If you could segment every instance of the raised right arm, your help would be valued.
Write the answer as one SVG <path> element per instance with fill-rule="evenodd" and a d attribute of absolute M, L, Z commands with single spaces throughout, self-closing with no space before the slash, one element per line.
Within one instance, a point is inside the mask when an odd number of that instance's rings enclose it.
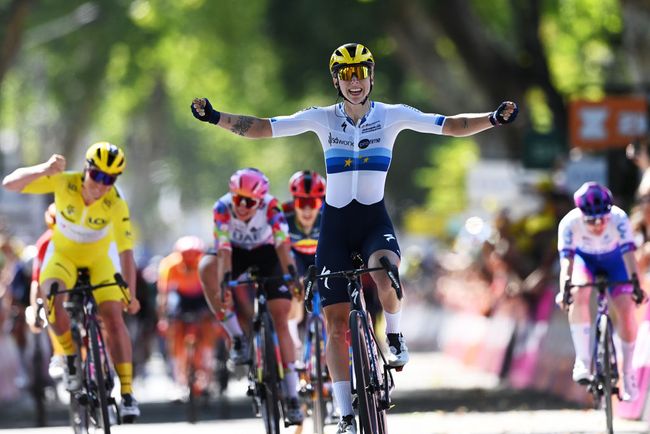
<path fill-rule="evenodd" d="M 48 161 L 37 165 L 18 168 L 3 179 L 3 187 L 9 191 L 20 192 L 28 185 L 32 182 L 41 177 L 54 175 L 65 170 L 66 165 L 66 161 L 64 157 L 58 154 L 53 154 Z"/>
<path fill-rule="evenodd" d="M 260 118 L 252 116 L 231 114 L 214 110 L 209 101 L 205 98 L 195 98 L 192 103 L 191 107 L 193 115 L 199 120 L 217 125 L 235 134 L 249 138 L 268 138 L 272 137 L 271 121 L 267 118 Z"/>

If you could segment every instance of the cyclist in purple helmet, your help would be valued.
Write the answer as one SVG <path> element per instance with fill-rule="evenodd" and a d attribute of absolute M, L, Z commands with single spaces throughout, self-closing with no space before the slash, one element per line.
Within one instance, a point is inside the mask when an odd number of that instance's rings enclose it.
<path fill-rule="evenodd" d="M 558 247 L 560 258 L 560 291 L 556 299 L 557 304 L 564 309 L 568 308 L 568 317 L 576 356 L 572 377 L 575 382 L 584 383 L 591 381 L 590 367 L 591 363 L 590 336 L 591 326 L 590 299 L 591 287 L 572 289 L 573 303 L 569 306 L 564 306 L 563 295 L 569 284 L 583 284 L 592 282 L 597 274 L 605 274 L 609 281 L 624 281 L 637 278 L 638 272 L 634 256 L 635 245 L 633 241 L 629 218 L 623 210 L 613 204 L 612 194 L 608 188 L 595 182 L 585 182 L 574 194 L 575 207 L 560 221 L 558 229 Z M 637 324 L 634 312 L 635 305 L 631 295 L 634 290 L 633 285 L 615 285 L 609 288 L 610 306 L 614 312 L 613 316 L 616 330 L 621 339 L 623 358 L 624 399 L 634 400 L 638 394 L 638 386 L 632 366 L 632 361 L 637 331 Z"/>

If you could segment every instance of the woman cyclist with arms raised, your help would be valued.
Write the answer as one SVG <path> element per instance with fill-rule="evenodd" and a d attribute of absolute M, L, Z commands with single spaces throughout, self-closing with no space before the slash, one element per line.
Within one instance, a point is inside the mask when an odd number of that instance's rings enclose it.
<path fill-rule="evenodd" d="M 344 101 L 328 107 L 312 107 L 289 116 L 278 116 L 271 119 L 225 113 L 214 110 L 206 98 L 195 98 L 191 106 L 193 115 L 199 120 L 212 123 L 239 135 L 252 138 L 285 137 L 312 131 L 317 134 L 324 152 L 327 175 L 327 190 L 315 263 L 321 273 L 340 271 L 353 268 L 351 252 L 360 252 L 368 267 L 380 267 L 379 259 L 385 255 L 393 264 L 399 265 L 400 252 L 393 227 L 384 204 L 384 187 L 396 136 L 401 130 L 408 129 L 420 132 L 456 136 L 467 136 L 515 120 L 518 106 L 511 102 L 504 102 L 493 112 L 447 116 L 423 113 L 407 105 L 392 105 L 370 100 L 369 96 L 373 86 L 375 61 L 369 49 L 359 43 L 348 43 L 337 48 L 330 57 L 329 68 L 333 84 Z M 342 416 L 338 433 L 357 433 L 354 421 L 348 363 L 348 347 L 345 341 L 345 333 L 348 327 L 349 301 L 345 282 L 340 279 L 331 279 L 319 285 L 327 326 L 327 364 L 334 383 L 334 394 Z M 401 304 L 385 273 L 377 272 L 372 275 L 379 290 L 379 297 L 385 312 L 389 348 L 388 363 L 395 367 L 403 366 L 410 358 L 400 330 Z"/>
<path fill-rule="evenodd" d="M 98 142 L 87 148 L 84 172 L 64 172 L 67 160 L 62 156 L 54 153 L 47 162 L 32 166 L 19 168 L 4 178 L 2 186 L 11 191 L 36 194 L 53 193 L 57 211 L 54 231 L 41 268 L 40 283 L 44 293 L 49 294 L 54 283 L 58 284 L 60 290 L 71 289 L 75 284 L 78 267 L 89 268 L 91 284 L 113 281 L 115 272 L 121 272 L 130 289 L 130 302 L 127 307 L 129 313 L 136 314 L 140 307 L 135 295 L 135 276 L 136 268 L 133 256 L 133 243 L 128 206 L 114 183 L 127 165 L 123 150 L 107 142 Z M 108 337 L 107 341 L 111 357 L 120 380 L 122 400 L 120 406 L 120 415 L 130 422 L 141 413 L 132 393 L 132 348 L 130 338 L 122 315 L 126 301 L 120 288 L 115 285 L 95 290 L 93 294 Z M 70 319 L 63 305 L 63 294 L 55 298 L 53 312 L 48 312 L 52 329 L 67 358 L 64 370 L 67 390 L 74 391 L 81 387 L 81 370 L 70 328 Z"/>

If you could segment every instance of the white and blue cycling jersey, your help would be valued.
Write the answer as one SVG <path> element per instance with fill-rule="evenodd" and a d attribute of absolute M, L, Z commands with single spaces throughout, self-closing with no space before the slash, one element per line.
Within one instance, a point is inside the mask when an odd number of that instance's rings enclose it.
<path fill-rule="evenodd" d="M 629 219 L 626 213 L 618 207 L 613 206 L 610 213 L 605 218 L 605 228 L 601 234 L 597 235 L 589 231 L 587 225 L 584 221 L 582 213 L 578 208 L 572 210 L 560 221 L 558 228 L 558 249 L 561 257 L 573 258 L 573 275 L 571 279 L 575 279 L 580 283 L 585 272 L 592 277 L 599 274 L 604 274 L 612 281 L 624 281 L 630 279 L 622 256 L 626 253 L 635 250 Z M 633 289 L 632 285 L 619 285 L 614 288 L 609 287 L 610 295 L 615 296 L 625 293 L 631 293 Z"/>
<path fill-rule="evenodd" d="M 282 116 L 271 118 L 273 137 L 291 136 L 311 131 L 316 133 L 321 143 L 324 153 L 327 177 L 326 203 L 340 209 L 356 199 L 360 204 L 369 205 L 379 202 L 383 199 L 387 172 L 390 166 L 395 139 L 399 132 L 406 129 L 427 133 L 441 134 L 446 116 L 425 113 L 406 105 L 394 105 L 371 101 L 370 109 L 362 119 L 356 124 L 345 114 L 342 103 L 326 107 L 312 107 L 289 116 Z"/>
<path fill-rule="evenodd" d="M 587 225 L 583 220 L 581 210 L 576 208 L 569 212 L 560 222 L 558 228 L 558 250 L 561 256 L 572 256 L 577 251 L 589 255 L 604 255 L 619 250 L 621 254 L 635 249 L 633 237 L 628 216 L 624 211 L 617 206 L 613 206 L 605 222 L 606 226 L 602 234 L 596 235 L 589 231 Z"/>

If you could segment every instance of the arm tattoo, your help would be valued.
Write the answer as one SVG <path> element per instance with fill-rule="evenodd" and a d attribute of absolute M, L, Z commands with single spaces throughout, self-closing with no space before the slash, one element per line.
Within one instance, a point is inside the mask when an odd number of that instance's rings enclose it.
<path fill-rule="evenodd" d="M 236 122 L 230 130 L 234 133 L 242 136 L 246 136 L 252 125 L 255 119 L 251 117 L 245 116 L 239 116 Z"/>
<path fill-rule="evenodd" d="M 463 129 L 467 129 L 469 125 L 468 124 L 468 120 L 469 119 L 465 118 L 463 120 Z"/>

